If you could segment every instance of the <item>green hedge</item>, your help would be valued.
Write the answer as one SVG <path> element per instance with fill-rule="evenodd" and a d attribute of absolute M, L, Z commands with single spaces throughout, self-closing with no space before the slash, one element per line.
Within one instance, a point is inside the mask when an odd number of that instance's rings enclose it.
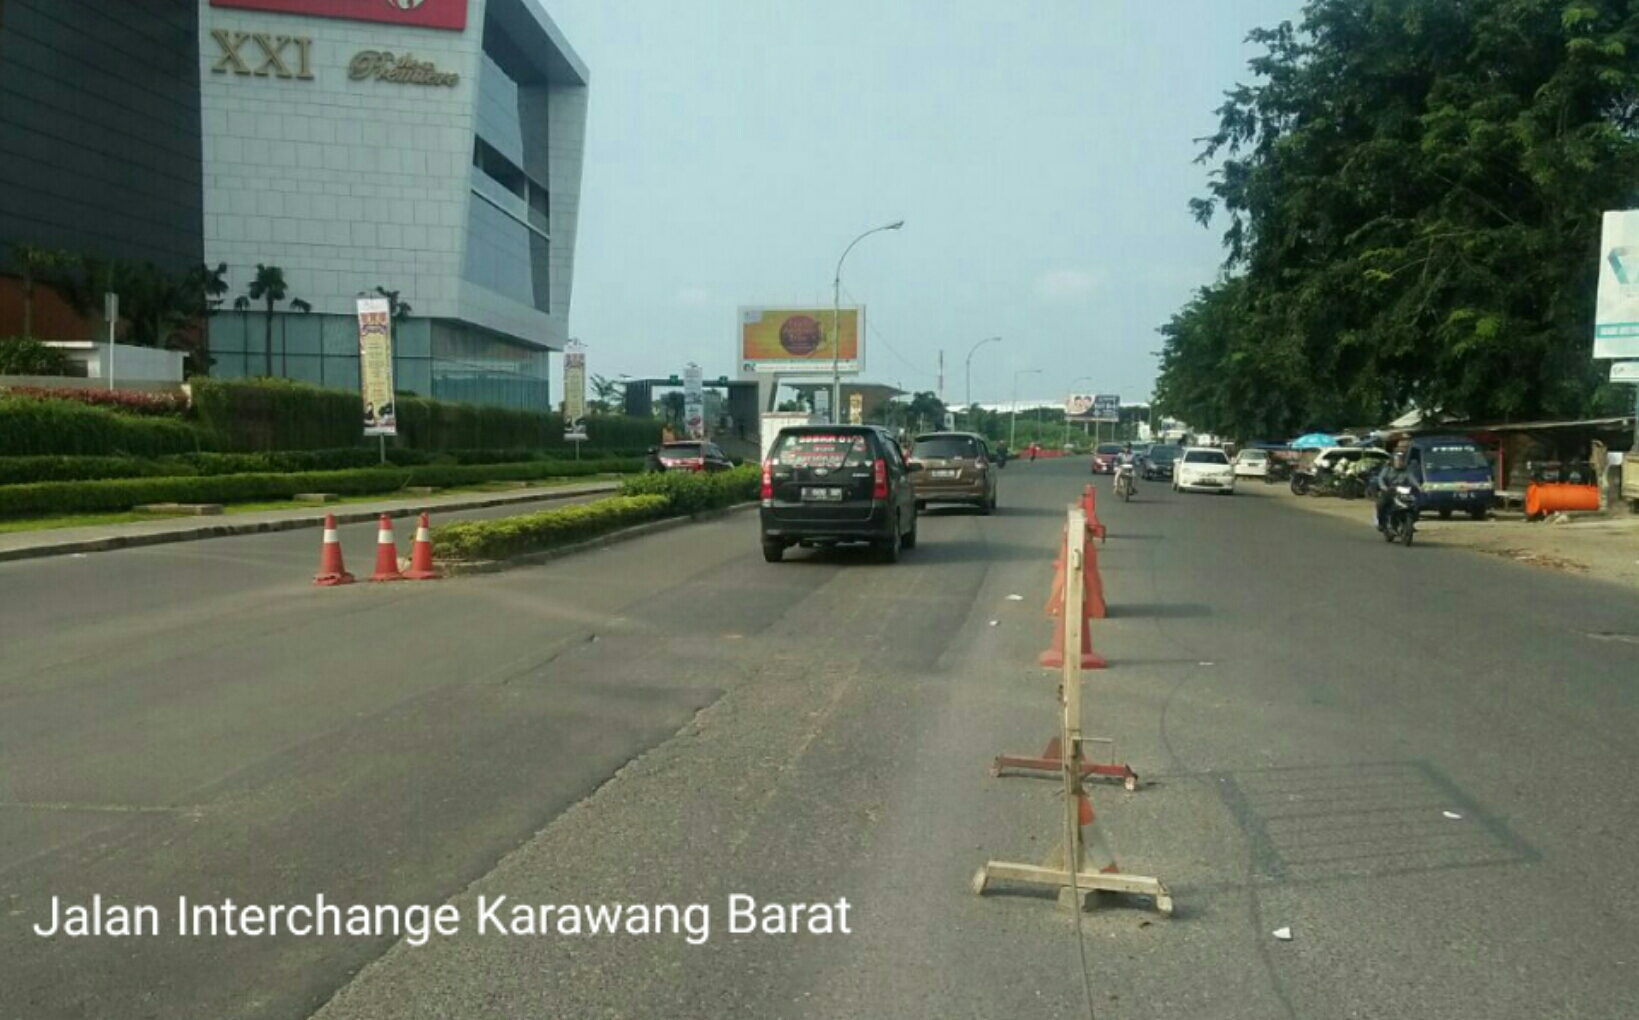
<path fill-rule="evenodd" d="M 221 437 L 223 448 L 237 452 L 319 450 L 357 446 L 362 438 L 363 404 L 358 392 L 320 388 L 283 379 L 255 379 L 233 380 L 196 379 L 193 384 L 193 409 L 199 423 Z"/>
<path fill-rule="evenodd" d="M 184 477 L 260 473 L 283 473 L 374 468 L 381 466 L 379 451 L 361 447 L 350 449 L 253 454 L 202 452 L 156 458 L 35 456 L 31 457 L 0 457 L 0 486 L 49 481 L 84 481 L 141 477 Z M 595 472 L 625 473 L 640 470 L 644 458 L 639 454 L 590 453 L 577 461 L 552 451 L 458 451 L 450 454 L 388 449 L 388 463 L 395 467 L 524 465 L 563 465 L 562 475 L 587 473 L 573 464 L 591 464 Z"/>
<path fill-rule="evenodd" d="M 71 358 L 60 349 L 48 347 L 33 338 L 13 337 L 0 338 L 0 375 L 35 376 L 68 376 L 72 370 L 73 363 Z"/>
<path fill-rule="evenodd" d="M 666 472 L 643 474 L 623 480 L 620 491 L 622 495 L 660 494 L 667 498 L 672 512 L 676 514 L 690 514 L 727 507 L 757 498 L 761 480 L 760 467 L 748 465 L 714 473 Z"/>
<path fill-rule="evenodd" d="M 282 500 L 303 492 L 327 492 L 345 496 L 387 495 L 409 486 L 451 487 L 500 480 L 530 481 L 639 470 L 642 462 L 627 460 L 602 460 L 570 463 L 544 461 L 525 464 L 468 467 L 435 465 L 418 468 L 378 468 L 328 471 L 130 478 L 89 481 L 41 482 L 0 487 L 0 517 L 127 511 L 138 505 L 169 502 L 226 504 Z"/>
<path fill-rule="evenodd" d="M 188 422 L 126 414 L 71 401 L 0 395 L 0 457 L 39 456 L 110 456 L 125 455 L 150 458 L 216 448 L 218 443 L 214 433 Z"/>
<path fill-rule="evenodd" d="M 349 390 L 327 389 L 281 379 L 220 380 L 200 379 L 194 387 L 194 412 L 202 426 L 221 436 L 221 448 L 239 452 L 310 451 L 374 444 L 361 438 L 362 400 L 358 393 Z M 471 451 L 572 450 L 563 440 L 563 420 L 558 414 L 433 400 L 400 394 L 396 406 L 399 437 L 387 440 L 390 448 L 437 452 Z M 639 451 L 660 442 L 661 422 L 599 415 L 588 420 L 588 449 Z"/>
<path fill-rule="evenodd" d="M 657 495 L 615 497 L 522 516 L 488 521 L 461 522 L 437 527 L 433 533 L 434 555 L 439 558 L 469 560 L 496 559 L 542 550 L 587 539 L 642 522 L 667 516 L 669 505 L 665 497 Z"/>

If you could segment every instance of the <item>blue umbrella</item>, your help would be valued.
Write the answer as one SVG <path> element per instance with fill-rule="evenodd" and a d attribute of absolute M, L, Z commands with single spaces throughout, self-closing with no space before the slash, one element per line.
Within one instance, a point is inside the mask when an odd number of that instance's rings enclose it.
<path fill-rule="evenodd" d="M 1293 440 L 1289 445 L 1295 449 L 1322 448 L 1336 446 L 1337 442 L 1334 436 L 1322 433 L 1310 433 Z"/>

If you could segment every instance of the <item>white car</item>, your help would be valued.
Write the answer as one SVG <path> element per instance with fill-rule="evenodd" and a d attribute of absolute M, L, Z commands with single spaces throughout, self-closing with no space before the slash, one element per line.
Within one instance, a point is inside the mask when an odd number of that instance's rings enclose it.
<path fill-rule="evenodd" d="M 1185 449 L 1177 462 L 1173 482 L 1173 491 L 1206 491 L 1233 494 L 1235 482 L 1235 470 L 1228 457 L 1221 448 L 1193 447 Z"/>
<path fill-rule="evenodd" d="M 1267 476 L 1269 472 L 1269 455 L 1266 450 L 1258 449 L 1246 449 L 1237 453 L 1234 458 L 1234 473 L 1236 477 L 1262 478 Z"/>

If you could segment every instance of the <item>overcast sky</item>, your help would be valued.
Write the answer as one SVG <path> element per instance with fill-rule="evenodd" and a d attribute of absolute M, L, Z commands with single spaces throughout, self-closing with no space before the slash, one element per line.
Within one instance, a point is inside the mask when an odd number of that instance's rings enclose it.
<path fill-rule="evenodd" d="M 1058 398 L 1081 376 L 1076 392 L 1113 392 L 1139 403 L 1152 392 L 1159 325 L 1218 270 L 1221 224 L 1203 230 L 1190 217 L 1186 201 L 1204 192 L 1207 169 L 1192 163 L 1225 90 L 1248 78 L 1246 32 L 1299 16 L 1301 0 L 644 0 L 543 0 L 592 73 L 570 333 L 587 343 L 589 374 L 669 374 L 696 360 L 710 377 L 735 374 L 736 309 L 744 304 L 828 306 L 836 259 L 857 233 L 903 217 L 905 229 L 869 237 L 850 253 L 843 270 L 844 301 L 867 306 L 866 380 L 934 390 L 940 349 L 945 351 L 947 401 L 965 400 L 963 361 L 975 340 L 1002 335 L 973 358 L 972 399 L 1010 400 L 1017 370 L 1020 398 Z"/>

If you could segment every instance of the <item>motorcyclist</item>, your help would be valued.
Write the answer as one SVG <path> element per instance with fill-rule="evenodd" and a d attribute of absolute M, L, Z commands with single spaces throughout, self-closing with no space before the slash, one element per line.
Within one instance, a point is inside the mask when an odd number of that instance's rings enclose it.
<path fill-rule="evenodd" d="M 1117 457 L 1116 470 L 1116 479 L 1119 480 L 1124 470 L 1128 476 L 1128 483 L 1136 492 L 1137 460 L 1130 442 L 1124 444 L 1121 454 Z"/>
<path fill-rule="evenodd" d="M 1382 469 L 1377 481 L 1378 489 L 1376 504 L 1376 522 L 1377 530 L 1382 531 L 1386 528 L 1388 514 L 1393 505 L 1397 487 L 1403 485 L 1413 485 L 1414 481 L 1407 467 L 1407 455 L 1403 448 L 1394 450 L 1390 463 Z"/>

